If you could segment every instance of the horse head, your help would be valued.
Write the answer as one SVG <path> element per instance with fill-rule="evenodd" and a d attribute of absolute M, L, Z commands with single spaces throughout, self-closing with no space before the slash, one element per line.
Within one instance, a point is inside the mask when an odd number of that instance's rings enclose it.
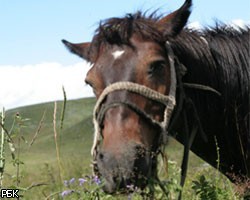
<path fill-rule="evenodd" d="M 71 52 L 79 56 L 93 64 L 86 77 L 86 83 L 92 87 L 99 103 L 94 114 L 97 132 L 95 135 L 95 143 L 93 147 L 93 152 L 96 172 L 105 179 L 104 190 L 109 193 L 113 193 L 117 190 L 124 189 L 129 185 L 133 185 L 138 187 L 143 188 L 147 185 L 150 178 L 155 176 L 157 164 L 156 158 L 163 140 L 163 132 L 167 132 L 161 126 L 164 119 L 164 112 L 166 105 L 158 99 L 151 96 L 157 95 L 168 98 L 171 88 L 171 61 L 168 56 L 170 52 L 165 46 L 165 42 L 178 35 L 186 23 L 190 14 L 191 0 L 187 0 L 178 10 L 164 17 L 146 16 L 139 12 L 133 15 L 128 15 L 123 18 L 111 18 L 100 24 L 92 41 L 88 43 L 73 44 L 65 40 L 63 42 Z M 138 87 L 138 91 L 130 88 L 133 86 Z M 145 95 L 150 91 L 155 91 L 150 95 Z M 144 92 L 140 91 L 146 88 Z M 125 83 L 129 83 L 127 87 Z"/>

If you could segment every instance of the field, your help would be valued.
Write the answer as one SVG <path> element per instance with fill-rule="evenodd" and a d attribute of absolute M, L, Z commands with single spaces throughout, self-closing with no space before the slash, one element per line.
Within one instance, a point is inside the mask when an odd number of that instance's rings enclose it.
<path fill-rule="evenodd" d="M 5 127 L 13 141 L 9 143 L 5 142 L 5 165 L 3 175 L 3 179 L 1 179 L 2 188 L 16 188 L 20 189 L 21 199 L 30 200 L 51 199 L 142 199 L 138 192 L 128 195 L 118 195 L 114 196 L 106 195 L 100 189 L 101 184 L 97 183 L 93 178 L 90 164 L 91 162 L 90 150 L 93 136 L 92 113 L 93 107 L 95 103 L 95 99 L 91 98 L 67 101 L 66 106 L 64 119 L 62 121 L 63 102 L 51 103 L 47 103 L 19 108 L 7 111 L 4 127 Z M 191 153 L 189 161 L 189 166 L 187 179 L 183 191 L 183 200 L 202 199 L 240 199 L 240 189 L 231 184 L 226 178 L 217 171 Z M 168 170 L 163 170 L 167 167 L 162 163 L 159 172 L 162 181 L 168 182 L 164 185 L 165 193 L 157 186 L 155 190 L 155 199 L 177 199 L 180 190 L 179 186 L 180 166 L 183 148 L 180 144 L 171 138 L 169 144 L 166 149 L 168 160 Z M 9 144 L 15 144 L 15 158 L 13 160 Z"/>

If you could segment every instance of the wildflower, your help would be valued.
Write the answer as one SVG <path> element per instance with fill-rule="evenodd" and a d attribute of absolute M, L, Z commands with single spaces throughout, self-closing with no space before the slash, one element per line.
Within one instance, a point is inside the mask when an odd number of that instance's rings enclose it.
<path fill-rule="evenodd" d="M 83 178 L 80 178 L 78 179 L 79 183 L 80 187 L 81 186 L 86 182 L 87 182 L 87 180 Z"/>
<path fill-rule="evenodd" d="M 67 187 L 69 186 L 69 182 L 66 180 L 64 180 L 64 186 Z"/>
<path fill-rule="evenodd" d="M 95 176 L 94 175 L 93 180 L 97 185 L 100 185 L 101 184 L 101 180 L 97 177 L 99 176 Z"/>
<path fill-rule="evenodd" d="M 136 187 L 132 184 L 128 184 L 130 185 L 126 185 L 126 187 L 128 190 L 128 191 L 132 192 L 130 191 L 134 191 L 138 188 Z"/>
<path fill-rule="evenodd" d="M 126 188 L 131 192 L 135 192 L 139 190 L 140 189 L 136 186 L 132 184 L 128 184 L 127 186 L 126 184 Z"/>
<path fill-rule="evenodd" d="M 128 185 L 127 184 L 126 188 L 132 190 L 134 190 L 134 185 L 132 184 Z"/>
<path fill-rule="evenodd" d="M 72 193 L 74 191 L 72 190 L 66 190 L 62 192 L 61 195 L 63 197 L 64 197 Z"/>
<path fill-rule="evenodd" d="M 69 184 L 73 184 L 75 182 L 75 178 L 73 178 L 69 180 Z"/>

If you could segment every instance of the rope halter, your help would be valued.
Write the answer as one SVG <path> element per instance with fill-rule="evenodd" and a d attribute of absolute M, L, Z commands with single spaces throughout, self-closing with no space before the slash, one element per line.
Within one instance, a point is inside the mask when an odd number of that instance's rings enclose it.
<path fill-rule="evenodd" d="M 175 106 L 176 102 L 176 75 L 175 68 L 174 55 L 169 43 L 170 42 L 166 42 L 166 46 L 168 53 L 168 58 L 170 65 L 170 79 L 171 77 L 170 84 L 171 82 L 169 94 L 165 95 L 153 90 L 150 88 L 136 83 L 130 82 L 117 82 L 110 85 L 105 88 L 95 104 L 93 115 L 93 120 L 95 132 L 94 133 L 94 138 L 92 147 L 91 152 L 93 159 L 94 165 L 96 161 L 97 150 L 98 146 L 101 140 L 101 130 L 102 132 L 101 124 L 99 118 L 104 118 L 99 115 L 104 115 L 107 110 L 112 107 L 117 106 L 117 104 L 113 105 L 107 106 L 106 105 L 107 109 L 102 105 L 108 95 L 113 92 L 117 91 L 121 91 L 125 90 L 142 96 L 146 98 L 160 103 L 165 105 L 164 115 L 164 119 L 160 122 L 155 120 L 150 116 L 140 109 L 135 105 L 129 103 L 123 102 L 118 102 L 118 106 L 122 105 L 122 104 L 126 105 L 133 110 L 142 115 L 151 121 L 151 123 L 156 124 L 161 128 L 162 132 L 163 141 L 166 141 L 167 136 L 168 135 L 164 134 L 167 130 L 171 116 Z"/>

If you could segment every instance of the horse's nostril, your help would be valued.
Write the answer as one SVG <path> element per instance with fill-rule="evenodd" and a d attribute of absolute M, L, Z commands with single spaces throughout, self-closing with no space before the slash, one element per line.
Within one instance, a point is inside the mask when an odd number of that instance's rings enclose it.
<path fill-rule="evenodd" d="M 99 159 L 102 160 L 104 159 L 104 157 L 103 153 L 99 153 Z"/>

